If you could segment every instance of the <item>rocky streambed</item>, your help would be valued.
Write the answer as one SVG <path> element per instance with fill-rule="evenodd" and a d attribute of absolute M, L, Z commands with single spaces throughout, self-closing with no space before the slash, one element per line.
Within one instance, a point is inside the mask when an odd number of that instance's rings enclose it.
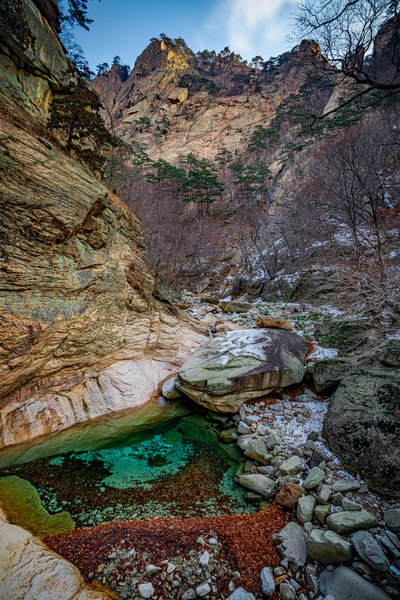
<path fill-rule="evenodd" d="M 330 321 L 333 310 L 307 312 L 303 307 L 287 306 L 266 317 L 263 305 L 233 305 L 238 311 L 229 312 L 226 305 L 207 303 L 192 298 L 188 311 L 210 327 L 213 338 L 192 355 L 176 377 L 164 383 L 163 392 L 178 407 L 182 390 L 205 407 L 146 432 L 140 432 L 117 447 L 75 452 L 6 468 L 2 473 L 8 477 L 19 476 L 33 482 L 47 511 L 69 510 L 79 529 L 45 536 L 47 545 L 76 565 L 88 581 L 103 587 L 124 600 L 165 599 L 251 600 L 268 597 L 285 600 L 328 599 L 342 600 L 398 598 L 400 587 L 400 511 L 398 482 L 398 404 L 399 370 L 396 364 L 396 343 L 391 339 L 389 355 L 382 344 L 375 356 L 352 355 L 319 345 L 314 330 Z M 219 412 L 209 410 L 216 398 Z"/>

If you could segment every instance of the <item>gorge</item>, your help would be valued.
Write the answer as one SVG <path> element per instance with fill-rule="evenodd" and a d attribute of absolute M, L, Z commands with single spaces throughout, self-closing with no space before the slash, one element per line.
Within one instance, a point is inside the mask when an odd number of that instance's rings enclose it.
<path fill-rule="evenodd" d="M 359 106 L 357 115 L 339 110 L 356 88 L 324 55 L 317 41 L 304 40 L 290 52 L 261 65 L 249 65 L 233 52 L 194 53 L 181 38 L 155 37 L 128 71 L 117 62 L 87 82 L 70 60 L 60 39 L 60 12 L 56 0 L 2 0 L 0 16 L 0 600 L 174 599 L 179 600 L 331 599 L 340 600 L 397 598 L 400 588 L 400 406 L 398 137 L 396 100 Z M 397 57 L 398 17 L 381 24 L 367 63 L 368 74 L 390 73 L 389 50 Z M 335 112 L 325 129 L 309 122 L 310 111 L 320 116 Z"/>

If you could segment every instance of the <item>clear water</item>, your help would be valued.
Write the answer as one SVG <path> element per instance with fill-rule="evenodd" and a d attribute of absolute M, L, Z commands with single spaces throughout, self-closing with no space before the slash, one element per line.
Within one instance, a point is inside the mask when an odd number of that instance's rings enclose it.
<path fill-rule="evenodd" d="M 0 475 L 17 475 L 27 480 L 36 487 L 44 507 L 51 513 L 68 510 L 79 528 L 117 520 L 175 516 L 214 516 L 226 514 L 249 512 L 257 509 L 246 501 L 243 489 L 233 481 L 241 454 L 235 445 L 225 444 L 219 440 L 217 427 L 199 415 L 189 415 L 141 434 L 130 440 L 123 440 L 123 445 L 116 447 L 68 453 L 2 469 Z"/>

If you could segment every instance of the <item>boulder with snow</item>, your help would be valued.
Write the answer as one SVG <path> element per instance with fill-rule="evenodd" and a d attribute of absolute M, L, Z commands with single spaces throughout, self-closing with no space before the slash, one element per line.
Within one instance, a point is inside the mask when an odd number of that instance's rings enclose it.
<path fill-rule="evenodd" d="M 181 367 L 175 382 L 176 387 L 195 401 L 209 409 L 221 412 L 236 412 L 246 400 L 263 396 L 273 391 L 300 382 L 305 374 L 304 360 L 308 350 L 308 344 L 306 340 L 294 333 L 280 329 L 248 329 L 248 330 L 228 332 L 220 337 L 210 340 L 198 348 Z"/>

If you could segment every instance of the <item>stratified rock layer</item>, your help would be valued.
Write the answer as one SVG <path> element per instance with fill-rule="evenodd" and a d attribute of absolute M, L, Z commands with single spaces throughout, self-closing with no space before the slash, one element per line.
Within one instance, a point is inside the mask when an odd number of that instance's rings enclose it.
<path fill-rule="evenodd" d="M 154 281 L 143 261 L 144 246 L 138 221 L 118 198 L 110 193 L 88 169 L 62 150 L 60 143 L 45 127 L 52 92 L 76 84 L 77 77 L 46 17 L 30 0 L 18 0 L 19 10 L 9 12 L 0 32 L 2 53 L 0 64 L 0 377 L 0 465 L 24 459 L 24 451 L 35 443 L 42 454 L 56 451 L 54 433 L 76 431 L 75 446 L 88 434 L 82 428 L 97 420 L 137 408 L 156 395 L 160 382 L 176 371 L 191 351 L 204 340 L 200 327 L 193 324 L 184 314 L 158 300 Z"/>
<path fill-rule="evenodd" d="M 400 492 L 400 373 L 398 369 L 387 369 L 379 367 L 363 368 L 344 379 L 331 399 L 324 423 L 324 432 L 332 449 L 340 458 L 347 469 L 361 473 L 377 490 L 399 496 Z"/>
<path fill-rule="evenodd" d="M 193 353 L 181 368 L 176 379 L 176 386 L 195 401 L 212 410 L 224 412 L 235 412 L 246 400 L 264 395 L 275 389 L 298 383 L 303 377 L 305 371 L 304 360 L 309 347 L 306 340 L 293 333 L 278 329 L 249 329 L 249 330 L 229 332 L 204 344 Z"/>

